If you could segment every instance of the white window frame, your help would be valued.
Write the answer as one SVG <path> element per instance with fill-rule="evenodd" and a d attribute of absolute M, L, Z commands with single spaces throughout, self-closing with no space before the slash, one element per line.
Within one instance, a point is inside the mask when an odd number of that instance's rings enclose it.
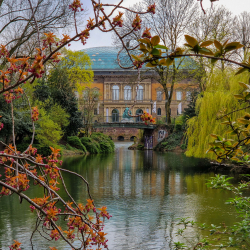
<path fill-rule="evenodd" d="M 162 93 L 163 95 L 162 91 L 158 90 L 157 93 L 157 101 L 162 101 L 163 97 L 162 99 Z"/>
<path fill-rule="evenodd" d="M 127 85 L 124 87 L 124 100 L 131 100 L 132 98 L 132 94 L 131 96 L 132 91 L 130 90 L 132 90 L 131 86 Z"/>
<path fill-rule="evenodd" d="M 180 91 L 176 91 L 176 100 L 181 101 L 182 99 L 182 92 Z"/>
<path fill-rule="evenodd" d="M 112 88 L 112 100 L 119 100 L 119 86 L 118 85 L 114 85 Z"/>
<path fill-rule="evenodd" d="M 138 89 L 137 90 L 137 95 L 136 100 L 141 101 L 143 100 L 143 86 L 139 85 Z"/>

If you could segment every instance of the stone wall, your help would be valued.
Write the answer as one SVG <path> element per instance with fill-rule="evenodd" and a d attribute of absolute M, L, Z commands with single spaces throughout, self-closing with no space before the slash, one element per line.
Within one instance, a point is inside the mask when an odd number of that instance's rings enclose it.
<path fill-rule="evenodd" d="M 109 136 L 112 140 L 122 140 L 122 138 L 127 141 L 132 140 L 135 136 L 138 140 L 139 136 L 139 129 L 135 128 L 119 128 L 111 127 L 109 128 L 98 128 L 97 127 L 96 132 L 100 132 L 104 133 L 104 134 Z"/>

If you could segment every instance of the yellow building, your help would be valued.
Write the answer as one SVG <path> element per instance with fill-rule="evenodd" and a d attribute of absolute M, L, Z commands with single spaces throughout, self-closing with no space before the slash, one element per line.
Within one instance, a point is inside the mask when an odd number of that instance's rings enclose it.
<path fill-rule="evenodd" d="M 165 116 L 165 99 L 162 87 L 155 79 L 153 70 L 145 73 L 144 78 L 140 83 L 137 92 L 136 89 L 138 85 L 137 78 L 137 70 L 124 70 L 120 68 L 116 62 L 117 52 L 118 50 L 113 47 L 94 47 L 83 50 L 88 54 L 92 62 L 92 69 L 94 72 L 94 82 L 91 87 L 101 92 L 101 96 L 95 114 L 105 122 L 119 122 L 126 106 L 130 107 L 134 104 L 133 108 L 131 110 L 133 115 L 146 111 L 156 117 L 161 118 Z M 187 106 L 191 92 L 198 88 L 198 84 L 193 81 L 189 77 L 175 84 L 171 105 L 171 116 L 174 117 L 182 113 L 185 107 Z"/>

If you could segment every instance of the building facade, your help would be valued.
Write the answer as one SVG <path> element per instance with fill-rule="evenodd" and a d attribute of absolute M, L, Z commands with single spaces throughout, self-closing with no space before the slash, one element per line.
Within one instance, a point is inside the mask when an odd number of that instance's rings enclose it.
<path fill-rule="evenodd" d="M 146 111 L 159 119 L 164 119 L 165 115 L 165 98 L 162 86 L 155 80 L 154 70 L 144 73 L 143 78 L 138 84 L 137 70 L 122 70 L 116 62 L 118 50 L 112 47 L 95 47 L 93 48 L 85 49 L 84 52 L 88 54 L 92 62 L 92 69 L 94 72 L 94 81 L 91 87 L 96 89 L 101 94 L 97 109 L 95 111 L 96 119 L 106 122 L 119 122 L 126 106 L 130 107 L 134 105 L 131 110 L 133 115 L 139 114 Z M 198 84 L 193 81 L 192 79 L 187 77 L 182 79 L 182 81 L 175 83 L 171 105 L 171 116 L 175 117 L 183 112 L 189 102 L 192 91 L 198 88 Z M 141 74 L 146 71 L 142 69 Z"/>

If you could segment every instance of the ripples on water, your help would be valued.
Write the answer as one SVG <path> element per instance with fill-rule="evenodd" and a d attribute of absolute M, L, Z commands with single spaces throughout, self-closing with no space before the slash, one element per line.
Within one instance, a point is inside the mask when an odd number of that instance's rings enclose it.
<path fill-rule="evenodd" d="M 116 147 L 116 153 L 107 155 L 94 155 L 86 157 L 69 157 L 64 159 L 63 167 L 79 173 L 89 181 L 92 195 L 98 207 L 107 206 L 110 213 L 113 217 L 107 222 L 105 231 L 108 235 L 109 250 L 148 249 L 171 249 L 171 245 L 176 239 L 176 218 L 187 217 L 196 221 L 216 224 L 225 221 L 231 226 L 235 221 L 234 209 L 224 204 L 226 199 L 230 197 L 229 193 L 223 191 L 207 189 L 205 185 L 206 179 L 215 175 L 209 169 L 210 165 L 203 160 L 186 157 L 182 154 L 172 153 L 159 153 L 151 151 L 140 151 L 126 150 L 132 142 L 117 142 Z M 22 249 L 31 249 L 28 239 L 34 226 L 35 217 L 30 211 L 28 204 L 20 205 L 16 196 L 0 198 L 0 249 L 5 250 L 15 238 L 24 244 Z M 78 202 L 83 202 L 86 198 L 86 186 L 75 176 L 64 175 L 65 181 L 68 188 Z M 48 246 L 55 246 L 59 249 L 71 249 L 62 242 L 47 242 L 37 234 L 34 236 L 35 248 L 39 250 L 48 249 Z M 29 195 L 38 196 L 40 191 L 35 188 L 28 191 Z M 62 196 L 66 198 L 65 194 L 61 192 Z"/>

